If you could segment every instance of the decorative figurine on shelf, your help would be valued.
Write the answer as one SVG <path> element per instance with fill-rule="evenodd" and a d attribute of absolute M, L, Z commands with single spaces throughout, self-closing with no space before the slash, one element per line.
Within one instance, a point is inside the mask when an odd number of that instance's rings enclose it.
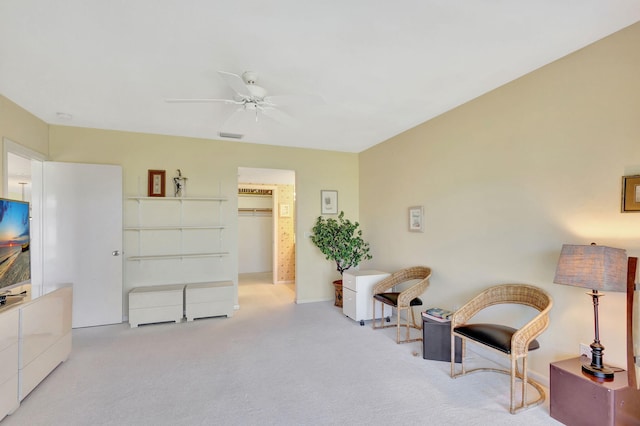
<path fill-rule="evenodd" d="M 185 195 L 186 189 L 186 183 L 187 177 L 183 177 L 180 169 L 177 169 L 177 176 L 173 178 L 175 190 L 175 197 L 182 197 Z"/>

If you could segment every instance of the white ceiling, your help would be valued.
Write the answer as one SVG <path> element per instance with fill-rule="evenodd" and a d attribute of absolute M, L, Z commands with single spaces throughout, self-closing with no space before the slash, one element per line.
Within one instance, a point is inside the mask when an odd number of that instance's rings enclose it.
<path fill-rule="evenodd" d="M 40 118 L 52 124 L 218 139 L 220 130 L 245 134 L 243 142 L 355 152 L 361 151 L 640 20 L 640 0 L 393 0 L 329 0 L 310 2 L 294 0 L 0 0 L 0 93 Z M 284 110 L 295 118 L 295 125 L 284 125 L 261 115 L 257 123 L 251 113 L 242 113 L 243 120 L 227 121 L 236 106 L 225 104 L 169 104 L 163 98 L 229 98 L 234 94 L 216 72 L 220 70 L 240 74 L 248 69 L 259 73 L 258 84 L 274 95 L 320 95 L 326 103 L 318 106 L 300 106 Z M 71 114 L 72 119 L 59 118 L 58 113 Z"/>

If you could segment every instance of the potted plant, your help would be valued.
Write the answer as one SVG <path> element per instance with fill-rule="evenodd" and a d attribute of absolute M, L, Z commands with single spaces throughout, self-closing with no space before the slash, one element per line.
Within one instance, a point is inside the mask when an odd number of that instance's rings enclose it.
<path fill-rule="evenodd" d="M 313 233 L 311 237 L 312 242 L 317 246 L 327 259 L 336 262 L 336 270 L 340 273 L 341 278 L 344 271 L 352 267 L 356 267 L 361 261 L 371 259 L 369 244 L 362 237 L 362 230 L 359 229 L 359 223 L 344 218 L 344 212 L 341 211 L 337 219 L 318 217 L 314 226 L 312 229 Z M 336 296 L 334 305 L 342 308 L 342 279 L 334 281 Z"/>

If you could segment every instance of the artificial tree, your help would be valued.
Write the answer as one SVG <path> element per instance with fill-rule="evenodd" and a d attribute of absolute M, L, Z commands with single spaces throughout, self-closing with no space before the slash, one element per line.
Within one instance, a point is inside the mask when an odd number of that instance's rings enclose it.
<path fill-rule="evenodd" d="M 344 218 L 344 212 L 340 211 L 337 219 L 331 218 L 318 217 L 314 226 L 312 229 L 313 233 L 311 237 L 312 242 L 316 245 L 325 256 L 327 260 L 335 261 L 336 269 L 342 277 L 344 271 L 350 268 L 358 266 L 361 261 L 371 259 L 369 244 L 362 237 L 362 231 L 359 227 L 359 223 Z M 342 306 L 342 279 L 333 282 L 336 287 L 336 306 Z"/>

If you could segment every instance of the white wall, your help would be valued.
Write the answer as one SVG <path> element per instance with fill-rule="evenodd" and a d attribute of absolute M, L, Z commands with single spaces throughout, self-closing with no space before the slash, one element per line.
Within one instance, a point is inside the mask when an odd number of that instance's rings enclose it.
<path fill-rule="evenodd" d="M 239 232 L 238 237 L 239 273 L 248 273 L 271 272 L 273 268 L 273 252 L 272 248 L 273 220 L 271 215 L 266 216 L 257 214 L 255 215 L 239 215 L 238 220 L 238 224 Z"/>
<path fill-rule="evenodd" d="M 273 268 L 273 196 L 245 196 L 239 195 L 238 200 L 238 273 L 270 272 Z M 253 212 L 244 210 L 244 209 L 257 209 Z"/>

